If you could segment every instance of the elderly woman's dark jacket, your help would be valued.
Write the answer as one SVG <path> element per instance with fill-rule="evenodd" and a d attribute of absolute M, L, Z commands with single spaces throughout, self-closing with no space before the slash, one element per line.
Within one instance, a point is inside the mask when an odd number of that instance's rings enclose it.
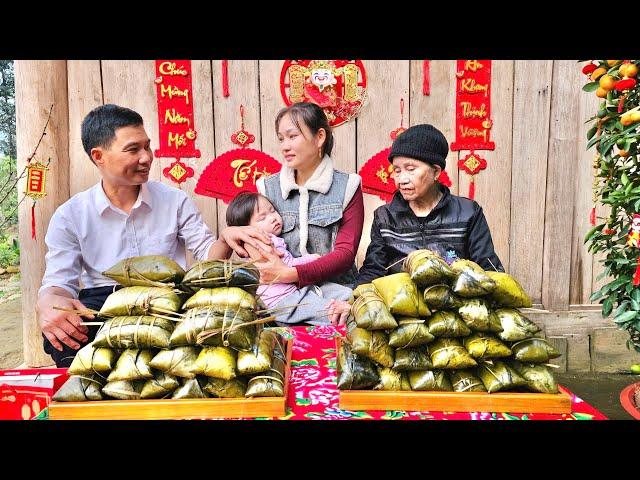
<path fill-rule="evenodd" d="M 391 202 L 376 209 L 371 230 L 371 242 L 367 250 L 366 257 L 357 277 L 356 285 L 370 282 L 375 278 L 402 271 L 402 260 L 410 252 L 419 249 L 430 249 L 439 254 L 449 263 L 458 258 L 470 259 L 486 270 L 505 271 L 496 254 L 487 222 L 482 209 L 477 202 L 463 197 L 452 195 L 447 187 L 441 185 L 443 196 L 434 209 L 425 217 L 417 217 L 398 191 Z"/>

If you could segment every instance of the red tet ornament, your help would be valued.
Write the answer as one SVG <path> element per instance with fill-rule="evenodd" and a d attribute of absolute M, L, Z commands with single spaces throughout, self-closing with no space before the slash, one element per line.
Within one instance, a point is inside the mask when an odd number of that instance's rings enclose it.
<path fill-rule="evenodd" d="M 38 161 L 31 163 L 29 160 L 27 167 L 27 177 L 25 195 L 31 197 L 33 201 L 31 209 L 31 227 L 32 239 L 36 238 L 35 208 L 37 200 L 46 196 L 46 171 L 49 170 L 48 166 L 50 162 L 50 158 L 46 165 Z"/>
<path fill-rule="evenodd" d="M 168 178 L 177 183 L 180 184 L 187 180 L 189 178 L 194 176 L 194 169 L 182 163 L 180 159 L 176 159 L 176 161 L 171 164 L 167 167 L 163 169 L 163 175 Z"/>
<path fill-rule="evenodd" d="M 477 155 L 473 151 L 462 159 L 458 161 L 458 168 L 463 170 L 471 176 L 469 188 L 468 198 L 473 200 L 475 196 L 475 175 L 486 168 L 487 164 L 486 160 Z"/>
<path fill-rule="evenodd" d="M 280 78 L 280 83 L 282 98 L 287 106 L 297 102 L 308 102 L 315 103 L 323 109 L 332 127 L 338 126 L 356 117 L 364 101 L 366 94 L 366 73 L 361 60 L 286 60 L 283 65 Z"/>
<path fill-rule="evenodd" d="M 155 80 L 158 108 L 159 130 L 159 149 L 155 150 L 155 157 L 193 158 L 200 158 L 201 152 L 194 147 L 197 135 L 194 124 L 193 101 L 191 66 L 191 60 L 156 60 L 156 76 Z"/>
<path fill-rule="evenodd" d="M 240 108 L 241 122 L 241 129 L 231 136 L 232 142 L 242 148 L 228 151 L 217 157 L 204 169 L 196 185 L 195 192 L 202 195 L 220 199 L 228 204 L 237 194 L 243 191 L 257 192 L 256 181 L 261 177 L 277 173 L 281 168 L 280 162 L 263 152 L 245 147 L 255 141 L 255 136 L 244 129 L 244 108 L 241 104 Z"/>
<path fill-rule="evenodd" d="M 368 193 L 377 196 L 387 203 L 391 201 L 397 189 L 393 176 L 393 166 L 388 160 L 388 156 L 391 150 L 391 146 L 372 156 L 363 166 L 358 173 L 362 178 L 362 188 L 364 193 Z M 400 127 L 390 132 L 390 137 L 393 141 L 407 129 L 403 125 L 404 99 L 401 99 L 400 104 L 401 120 Z M 449 188 L 452 184 L 445 170 L 442 171 L 438 181 Z"/>
<path fill-rule="evenodd" d="M 627 246 L 636 248 L 640 248 L 640 214 L 633 214 L 631 226 L 628 236 L 627 242 Z M 633 285 L 636 286 L 640 285 L 640 257 L 639 255 L 635 272 L 633 279 Z"/>
<path fill-rule="evenodd" d="M 456 139 L 451 145 L 451 150 L 455 151 L 462 150 L 495 150 L 495 144 L 490 139 L 490 131 L 493 123 L 490 117 L 491 93 L 491 60 L 457 60 L 456 115 Z"/>

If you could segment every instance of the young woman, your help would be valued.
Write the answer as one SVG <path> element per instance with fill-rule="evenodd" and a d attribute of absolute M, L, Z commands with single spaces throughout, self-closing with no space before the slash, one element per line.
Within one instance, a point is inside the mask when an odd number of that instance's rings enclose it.
<path fill-rule="evenodd" d="M 265 261 L 257 263 L 261 271 L 262 282 L 296 283 L 299 287 L 330 281 L 353 288 L 357 273 L 354 261 L 362 232 L 364 216 L 363 198 L 360 175 L 344 173 L 334 169 L 330 155 L 333 147 L 333 135 L 327 119 L 322 109 L 315 104 L 300 102 L 279 111 L 275 124 L 284 166 L 278 174 L 259 179 L 257 183 L 258 191 L 269 199 L 282 216 L 283 223 L 281 236 L 294 257 L 310 254 L 321 255 L 317 260 L 301 265 L 287 266 L 276 253 L 264 252 Z"/>

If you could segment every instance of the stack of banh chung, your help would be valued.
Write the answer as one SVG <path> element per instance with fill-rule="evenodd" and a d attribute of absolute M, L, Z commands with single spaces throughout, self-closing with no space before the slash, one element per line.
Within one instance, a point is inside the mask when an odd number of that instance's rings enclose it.
<path fill-rule="evenodd" d="M 516 280 L 506 273 L 485 271 L 472 261 L 459 259 L 449 265 L 437 254 L 429 250 L 418 250 L 411 253 L 403 263 L 403 272 L 382 277 L 356 288 L 352 314 L 347 324 L 347 333 L 338 353 L 338 388 L 345 390 L 360 390 L 365 389 L 476 392 L 495 392 L 507 390 L 557 393 L 558 389 L 548 364 L 549 360 L 560 356 L 559 352 L 545 340 L 536 336 L 541 329 L 519 312 L 519 307 L 531 307 L 531 300 Z"/>
<path fill-rule="evenodd" d="M 125 287 L 109 295 L 98 316 L 105 319 L 94 341 L 79 350 L 69 370 L 70 378 L 53 397 L 53 401 L 81 401 L 119 399 L 131 400 L 165 398 L 173 399 L 219 397 L 284 397 L 285 367 L 285 343 L 282 336 L 258 323 L 256 291 L 259 280 L 259 271 L 250 264 L 218 260 L 198 262 L 187 273 L 174 261 L 162 256 L 145 256 L 126 259 L 103 273 Z"/>

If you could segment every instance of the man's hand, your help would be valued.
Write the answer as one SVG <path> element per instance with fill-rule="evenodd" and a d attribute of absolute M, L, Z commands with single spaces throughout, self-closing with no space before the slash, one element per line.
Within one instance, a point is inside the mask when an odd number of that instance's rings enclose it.
<path fill-rule="evenodd" d="M 81 345 L 77 341 L 85 343 L 88 339 L 87 334 L 88 330 L 87 326 L 82 325 L 83 320 L 76 314 L 54 309 L 54 306 L 68 309 L 79 310 L 86 310 L 87 308 L 78 300 L 66 296 L 67 291 L 56 288 L 57 293 L 43 293 L 38 300 L 36 310 L 42 331 L 45 336 L 57 350 L 62 351 L 64 344 L 73 349 L 79 349 Z M 85 315 L 90 318 L 95 318 L 92 314 Z"/>
<path fill-rule="evenodd" d="M 274 251 L 271 245 L 271 240 L 269 236 L 261 230 L 250 226 L 245 226 L 241 227 L 227 227 L 220 232 L 220 236 L 230 248 L 232 248 L 240 257 L 245 258 L 249 256 L 248 252 L 243 248 L 243 244 L 246 243 L 259 250 Z"/>
<path fill-rule="evenodd" d="M 340 326 L 345 324 L 351 308 L 351 306 L 348 302 L 341 300 L 332 299 L 327 307 L 327 314 L 331 325 L 336 325 Z"/>

